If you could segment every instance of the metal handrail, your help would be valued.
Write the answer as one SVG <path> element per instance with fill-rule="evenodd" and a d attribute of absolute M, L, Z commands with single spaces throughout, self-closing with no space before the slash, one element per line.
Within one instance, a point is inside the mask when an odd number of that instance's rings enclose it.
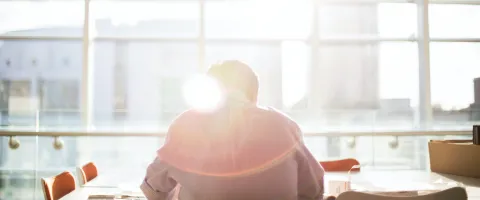
<path fill-rule="evenodd" d="M 415 35 L 403 37 L 392 37 L 370 36 L 360 36 L 340 37 L 335 37 L 323 36 L 319 37 L 318 42 L 321 43 L 333 44 L 338 43 L 366 43 L 389 42 L 415 42 L 418 40 Z M 134 36 L 98 36 L 90 39 L 94 41 L 138 41 L 161 42 L 196 42 L 200 39 L 198 37 L 186 38 L 160 37 Z M 205 42 L 210 43 L 252 43 L 277 44 L 286 41 L 300 41 L 310 43 L 310 38 L 205 38 Z M 74 40 L 79 41 L 83 40 L 81 36 L 30 36 L 18 35 L 20 36 L 12 35 L 0 35 L 0 40 L 8 41 L 11 40 L 48 40 L 57 41 L 55 40 L 65 41 Z M 476 43 L 480 42 L 480 38 L 462 37 L 432 37 L 431 42 L 461 42 Z"/>
<path fill-rule="evenodd" d="M 164 137 L 168 134 L 164 131 L 153 132 L 136 132 L 100 131 L 57 131 L 17 131 L 14 130 L 10 131 L 0 131 L 0 136 L 43 136 L 54 137 L 58 136 L 75 137 L 86 137 L 84 136 L 93 137 Z M 445 136 L 447 135 L 452 136 L 471 135 L 471 131 L 467 131 L 457 130 L 450 131 L 444 130 L 446 131 L 402 131 L 362 132 L 343 132 L 339 131 L 325 132 L 306 132 L 302 135 L 310 137 L 347 137 L 370 136 Z"/>

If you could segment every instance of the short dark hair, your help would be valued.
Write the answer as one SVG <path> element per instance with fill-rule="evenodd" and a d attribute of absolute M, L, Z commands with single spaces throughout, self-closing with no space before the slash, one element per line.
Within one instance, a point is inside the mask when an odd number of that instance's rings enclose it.
<path fill-rule="evenodd" d="M 256 102 L 257 100 L 259 85 L 258 77 L 251 67 L 244 63 L 240 61 L 236 60 L 227 60 L 216 64 L 212 65 L 207 72 L 207 76 L 208 75 L 217 80 L 222 87 L 229 89 L 237 90 L 244 93 L 244 94 L 250 101 Z"/>

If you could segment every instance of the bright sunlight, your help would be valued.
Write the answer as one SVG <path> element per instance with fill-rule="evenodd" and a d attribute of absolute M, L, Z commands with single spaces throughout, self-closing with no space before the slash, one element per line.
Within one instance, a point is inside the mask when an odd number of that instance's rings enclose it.
<path fill-rule="evenodd" d="M 219 86 L 215 80 L 205 75 L 197 76 L 190 79 L 184 84 L 183 91 L 184 98 L 187 104 L 194 109 L 205 111 L 209 111 L 213 110 L 218 107 L 222 100 L 222 93 Z"/>

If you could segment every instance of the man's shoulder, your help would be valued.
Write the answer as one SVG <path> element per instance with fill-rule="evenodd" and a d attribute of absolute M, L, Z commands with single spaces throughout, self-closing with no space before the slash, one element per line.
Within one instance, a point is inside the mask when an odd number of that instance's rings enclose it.
<path fill-rule="evenodd" d="M 196 118 L 200 116 L 201 114 L 200 112 L 194 109 L 189 109 L 185 111 L 184 111 L 178 115 L 176 117 L 174 120 L 175 121 L 187 119 L 192 118 Z"/>
<path fill-rule="evenodd" d="M 277 109 L 270 107 L 266 107 L 262 108 L 258 108 L 261 109 L 261 114 L 256 116 L 259 117 L 253 121 L 260 123 L 270 126 L 270 127 L 273 126 L 279 129 L 288 130 L 290 131 L 288 132 L 294 132 L 298 134 L 301 132 L 299 127 L 297 123 L 285 113 Z"/>
<path fill-rule="evenodd" d="M 170 128 L 181 127 L 190 127 L 198 123 L 204 118 L 206 114 L 193 109 L 189 109 L 181 113 L 174 118 L 170 125 Z"/>
<path fill-rule="evenodd" d="M 280 110 L 277 109 L 272 107 L 268 107 L 264 108 L 267 109 L 272 117 L 282 121 L 289 124 L 290 125 L 294 126 L 298 126 L 296 122 L 289 116 L 285 113 Z"/>

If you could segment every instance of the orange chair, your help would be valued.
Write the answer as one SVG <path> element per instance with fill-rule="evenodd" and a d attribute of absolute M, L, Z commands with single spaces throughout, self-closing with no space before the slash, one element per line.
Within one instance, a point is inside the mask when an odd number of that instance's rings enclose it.
<path fill-rule="evenodd" d="M 66 171 L 53 177 L 47 178 L 43 178 L 41 179 L 44 195 L 46 200 L 57 200 L 75 190 L 76 186 L 74 177 L 72 173 Z"/>
<path fill-rule="evenodd" d="M 324 168 L 325 172 L 346 172 L 351 171 L 355 172 L 356 171 L 360 171 L 360 167 L 355 168 L 351 168 L 357 165 L 358 166 L 360 165 L 359 161 L 355 159 L 351 158 L 347 158 L 349 159 L 334 160 L 330 161 L 320 161 L 320 165 Z"/>
<path fill-rule="evenodd" d="M 77 168 L 77 173 L 80 184 L 81 185 L 83 185 L 92 180 L 98 176 L 98 173 L 96 165 L 92 162 L 90 162 L 81 167 L 82 168 Z"/>

